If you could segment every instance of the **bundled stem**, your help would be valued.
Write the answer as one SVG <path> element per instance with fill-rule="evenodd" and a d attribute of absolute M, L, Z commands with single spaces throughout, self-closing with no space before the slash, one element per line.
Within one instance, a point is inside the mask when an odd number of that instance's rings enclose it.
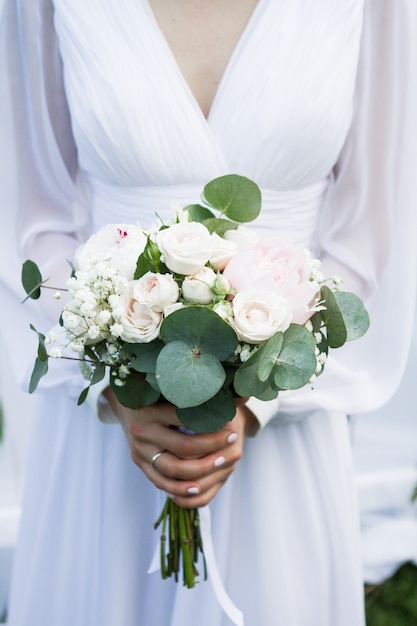
<path fill-rule="evenodd" d="M 161 525 L 160 551 L 161 573 L 163 579 L 173 576 L 177 583 L 181 569 L 184 587 L 193 588 L 199 575 L 197 564 L 200 552 L 203 558 L 204 572 L 204 581 L 207 577 L 207 573 L 200 527 L 198 509 L 187 509 L 180 507 L 171 499 L 167 498 L 160 516 L 154 525 L 156 529 Z M 169 534 L 167 538 L 167 528 Z"/>

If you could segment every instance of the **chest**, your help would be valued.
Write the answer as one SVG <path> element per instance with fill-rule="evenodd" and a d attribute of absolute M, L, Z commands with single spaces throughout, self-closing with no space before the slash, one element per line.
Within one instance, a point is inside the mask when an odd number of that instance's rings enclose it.
<path fill-rule="evenodd" d="M 210 2 L 203 0 L 180 0 L 169 2 L 165 0 L 149 0 L 149 4 L 159 28 L 169 47 L 181 72 L 189 86 L 205 117 L 209 114 L 219 84 L 234 50 L 246 27 L 257 4 L 257 0 L 214 0 Z"/>
<path fill-rule="evenodd" d="M 224 45 L 214 45 L 213 33 L 202 34 L 204 28 L 188 15 L 179 31 L 172 16 L 166 25 L 167 13 L 163 13 L 161 23 L 148 0 L 124 0 L 122 12 L 118 0 L 54 0 L 56 28 L 62 56 L 66 89 L 81 166 L 90 174 L 119 184 L 148 185 L 204 180 L 228 171 L 241 173 L 255 179 L 262 186 L 282 189 L 309 184 L 327 175 L 334 164 L 347 133 L 352 115 L 364 0 L 260 0 L 235 24 L 218 33 Z M 214 29 L 217 20 L 211 14 L 206 30 Z M 201 38 L 201 52 L 194 56 L 189 53 L 197 47 Z M 181 42 L 186 31 L 191 41 Z"/>

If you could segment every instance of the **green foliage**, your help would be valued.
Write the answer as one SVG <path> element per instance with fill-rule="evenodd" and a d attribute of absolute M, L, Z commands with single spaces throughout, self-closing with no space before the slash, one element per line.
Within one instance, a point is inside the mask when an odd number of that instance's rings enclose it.
<path fill-rule="evenodd" d="M 319 313 L 326 327 L 328 345 L 333 348 L 339 348 L 347 341 L 357 339 L 364 335 L 369 327 L 369 316 L 361 300 L 355 294 L 348 292 L 333 292 L 329 287 L 325 286 L 321 288 L 321 297 L 324 303 L 325 309 Z"/>
<path fill-rule="evenodd" d="M 297 389 L 307 384 L 316 369 L 315 342 L 310 332 L 300 325 L 292 324 L 284 333 L 278 332 L 261 346 L 236 372 L 234 384 L 238 394 L 242 396 L 254 396 L 262 400 L 273 399 L 279 390 Z"/>
<path fill-rule="evenodd" d="M 223 219 L 215 218 L 204 220 L 203 225 L 208 229 L 210 233 L 215 233 L 220 236 L 223 237 L 225 233 L 229 230 L 235 230 L 239 225 L 239 223 L 234 221 Z"/>
<path fill-rule="evenodd" d="M 237 338 L 232 328 L 215 313 L 206 307 L 190 306 L 175 311 L 165 319 L 161 327 L 160 336 L 165 345 L 159 353 L 156 363 L 156 376 L 159 387 L 164 397 L 181 409 L 198 406 L 206 403 L 221 390 L 226 378 L 226 373 L 221 362 L 231 358 L 237 346 Z M 223 424 L 229 419 L 227 407 L 225 407 Z M 215 402 L 214 412 L 218 410 Z"/>
<path fill-rule="evenodd" d="M 197 406 L 186 408 L 177 408 L 177 414 L 179 419 L 186 427 L 195 432 L 201 433 L 208 433 L 217 431 L 224 427 L 226 423 L 234 418 L 236 411 L 236 407 L 233 395 L 230 390 L 221 389 L 218 393 L 207 401 Z"/>
<path fill-rule="evenodd" d="M 159 387 L 164 397 L 179 408 L 194 407 L 207 401 L 211 398 L 221 389 L 226 377 L 225 372 L 218 358 L 211 354 L 202 352 L 198 347 L 194 348 L 181 341 L 170 341 L 161 351 L 158 357 L 156 367 L 156 375 Z"/>
<path fill-rule="evenodd" d="M 233 355 L 238 343 L 236 335 L 232 328 L 214 312 L 209 308 L 202 306 L 190 306 L 179 309 L 168 316 L 162 324 L 160 331 L 161 340 L 166 344 L 173 341 L 183 341 L 193 350 L 211 354 L 220 360 L 227 360 Z"/>
<path fill-rule="evenodd" d="M 367 331 L 370 324 L 369 315 L 359 297 L 350 292 L 336 291 L 334 294 L 337 304 L 342 314 L 347 333 L 347 341 L 356 340 L 363 336 Z"/>
<path fill-rule="evenodd" d="M 394 576 L 386 581 L 381 585 L 375 587 L 367 588 L 366 601 L 366 606 L 367 626 L 417 626 L 417 567 L 411 564 L 406 564 L 400 568 Z"/>
<path fill-rule="evenodd" d="M 22 266 L 22 271 L 21 276 L 22 284 L 27 296 L 23 302 L 30 298 L 35 300 L 39 298 L 41 294 L 41 286 L 44 282 L 40 271 L 38 267 L 34 262 L 30 260 L 26 260 Z"/>
<path fill-rule="evenodd" d="M 253 396 L 263 400 L 270 400 L 277 397 L 278 391 L 272 387 L 269 381 L 261 381 L 258 376 L 258 371 L 263 352 L 267 348 L 265 343 L 245 362 L 239 368 L 236 372 L 234 380 L 234 388 L 239 396 L 244 397 Z"/>
<path fill-rule="evenodd" d="M 158 401 L 160 397 L 160 393 L 151 386 L 148 383 L 144 377 L 139 375 L 132 371 L 129 376 L 123 381 L 125 385 L 119 386 L 116 382 L 117 378 L 110 376 L 110 382 L 111 386 L 119 402 L 128 408 L 135 409 L 153 404 Z"/>
<path fill-rule="evenodd" d="M 192 204 L 185 207 L 188 213 L 188 221 L 193 222 L 204 222 L 213 218 L 216 219 L 214 214 L 206 207 L 199 204 Z"/>
<path fill-rule="evenodd" d="M 38 351 L 31 377 L 29 385 L 29 393 L 33 393 L 36 389 L 42 377 L 45 376 L 48 371 L 48 356 L 45 344 L 45 335 L 37 331 L 35 327 L 31 323 L 30 328 L 38 335 Z"/>
<path fill-rule="evenodd" d="M 203 195 L 203 200 L 210 206 L 218 210 L 231 220 L 243 223 L 254 220 L 259 214 L 261 207 L 261 193 L 258 186 L 249 179 L 242 176 L 234 175 L 226 175 L 210 181 L 204 188 Z"/>

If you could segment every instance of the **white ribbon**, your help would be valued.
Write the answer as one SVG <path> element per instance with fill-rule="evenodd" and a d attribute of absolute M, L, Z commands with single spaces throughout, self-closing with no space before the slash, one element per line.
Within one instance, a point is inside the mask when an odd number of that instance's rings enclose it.
<path fill-rule="evenodd" d="M 209 506 L 199 509 L 201 535 L 204 548 L 208 577 L 212 585 L 216 597 L 223 610 L 236 626 L 244 626 L 244 619 L 243 614 L 232 602 L 225 589 L 217 566 L 211 532 L 211 516 Z M 158 542 L 148 572 L 152 573 L 160 569 L 160 550 Z"/>

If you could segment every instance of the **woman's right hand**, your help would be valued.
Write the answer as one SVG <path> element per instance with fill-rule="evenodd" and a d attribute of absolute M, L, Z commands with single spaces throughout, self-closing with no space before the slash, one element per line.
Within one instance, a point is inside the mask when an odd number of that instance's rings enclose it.
<path fill-rule="evenodd" d="M 104 393 L 125 432 L 133 461 L 156 487 L 166 492 L 179 505 L 185 508 L 199 507 L 208 504 L 233 472 L 237 462 L 241 457 L 246 432 L 254 417 L 243 403 L 238 406 L 235 418 L 221 430 L 210 434 L 198 434 L 190 435 L 177 429 L 182 425 L 178 419 L 174 406 L 166 402 L 159 402 L 151 406 L 134 410 L 126 408 L 118 402 L 112 390 L 108 388 Z M 151 462 L 154 454 L 163 451 L 152 468 Z"/>

